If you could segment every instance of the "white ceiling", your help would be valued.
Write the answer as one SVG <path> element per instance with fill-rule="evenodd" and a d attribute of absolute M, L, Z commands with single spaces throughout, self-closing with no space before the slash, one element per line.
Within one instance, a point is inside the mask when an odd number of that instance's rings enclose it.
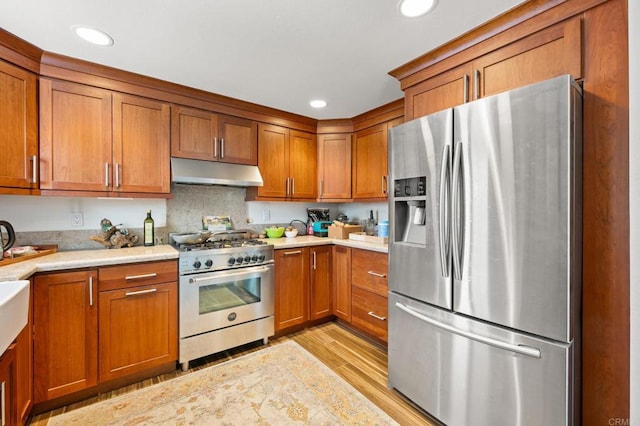
<path fill-rule="evenodd" d="M 519 0 L 439 0 L 436 9 L 423 17 L 410 19 L 401 17 L 397 11 L 398 0 L 35 0 L 0 0 L 0 27 L 47 51 L 58 53 L 318 119 L 349 118 L 402 97 L 398 82 L 388 72 L 523 2 Z M 101 28 L 115 39 L 113 47 L 97 47 L 77 38 L 70 28 L 76 24 Z M 314 98 L 326 99 L 328 106 L 320 111 L 312 108 L 307 104 Z"/>

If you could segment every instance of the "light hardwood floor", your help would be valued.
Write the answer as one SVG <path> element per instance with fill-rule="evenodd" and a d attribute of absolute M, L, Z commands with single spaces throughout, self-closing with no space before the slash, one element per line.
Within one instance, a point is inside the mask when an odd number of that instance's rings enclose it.
<path fill-rule="evenodd" d="M 299 344 L 343 378 L 374 403 L 402 425 L 437 425 L 419 410 L 396 392 L 387 388 L 387 355 L 385 349 L 351 332 L 334 322 L 330 322 L 269 341 L 270 345 L 289 339 L 293 340 Z M 29 425 L 42 426 L 47 424 L 50 417 L 61 413 L 88 405 L 174 378 L 183 374 L 179 368 L 174 372 L 156 377 L 64 407 L 35 416 L 30 421 Z M 190 363 L 190 368 L 194 370 L 202 369 L 263 348 L 262 343 L 253 343 L 197 360 Z"/>

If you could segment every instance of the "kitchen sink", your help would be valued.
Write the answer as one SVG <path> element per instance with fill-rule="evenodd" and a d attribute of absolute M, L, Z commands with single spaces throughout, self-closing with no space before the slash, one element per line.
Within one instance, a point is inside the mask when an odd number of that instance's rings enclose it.
<path fill-rule="evenodd" d="M 0 282 L 0 355 L 5 351 L 27 324 L 29 301 L 29 286 L 30 282 L 27 280 L 20 280 L 18 281 Z"/>

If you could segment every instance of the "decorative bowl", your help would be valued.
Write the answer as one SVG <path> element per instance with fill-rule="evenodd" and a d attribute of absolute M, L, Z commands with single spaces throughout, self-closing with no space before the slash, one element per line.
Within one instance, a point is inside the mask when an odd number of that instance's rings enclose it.
<path fill-rule="evenodd" d="M 285 229 L 284 227 L 272 227 L 268 228 L 265 228 L 265 232 L 268 238 L 279 238 L 283 236 Z"/>
<path fill-rule="evenodd" d="M 294 228 L 295 229 L 290 230 L 286 230 L 285 232 L 285 236 L 288 238 L 293 238 L 297 236 L 298 232 L 298 230 Z"/>

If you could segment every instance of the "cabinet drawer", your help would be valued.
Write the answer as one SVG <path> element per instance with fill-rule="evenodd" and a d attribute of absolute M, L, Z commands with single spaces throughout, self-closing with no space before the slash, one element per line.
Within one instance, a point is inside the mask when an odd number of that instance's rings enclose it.
<path fill-rule="evenodd" d="M 123 265 L 99 268 L 99 291 L 104 291 L 166 282 L 177 281 L 177 261 L 172 260 L 170 261 L 163 261 Z"/>
<path fill-rule="evenodd" d="M 388 269 L 388 258 L 387 254 L 365 250 L 354 249 L 352 252 L 352 284 L 359 287 L 369 290 L 381 296 L 386 296 L 388 289 L 387 279 Z"/>
<path fill-rule="evenodd" d="M 387 298 L 366 290 L 356 287 L 352 287 L 352 325 L 386 342 L 387 342 L 387 326 L 388 300 Z"/>

